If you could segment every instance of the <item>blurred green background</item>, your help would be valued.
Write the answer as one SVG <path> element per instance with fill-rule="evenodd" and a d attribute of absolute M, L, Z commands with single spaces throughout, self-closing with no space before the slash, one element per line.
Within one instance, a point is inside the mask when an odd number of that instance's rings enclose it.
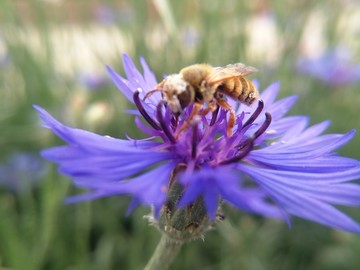
<path fill-rule="evenodd" d="M 161 235 L 142 218 L 149 210 L 141 207 L 128 217 L 124 216 L 130 198 L 116 197 L 72 205 L 63 205 L 62 198 L 82 191 L 71 187 L 69 179 L 58 174 L 55 167 L 39 158 L 39 150 L 62 143 L 48 131 L 39 127 L 39 121 L 31 104 L 39 104 L 64 123 L 114 137 L 141 136 L 135 129 L 132 116 L 126 115 L 122 111 L 133 107 L 118 92 L 105 71 L 105 63 L 122 72 L 121 54 L 126 52 L 139 64 L 139 56 L 143 56 L 160 80 L 164 74 L 176 72 L 182 67 L 193 63 L 204 62 L 219 66 L 235 62 L 242 62 L 259 68 L 260 72 L 256 74 L 262 89 L 275 81 L 281 81 L 281 97 L 297 94 L 299 99 L 291 113 L 310 115 L 312 124 L 328 119 L 333 122 L 328 132 L 344 133 L 353 128 L 360 130 L 360 4 L 357 0 L 283 1 L 191 0 L 177 1 L 155 0 L 151 1 L 131 0 L 96 1 L 88 0 L 0 0 L 0 269 L 49 269 L 53 270 L 102 269 L 142 269 L 150 257 Z M 252 216 L 227 208 L 227 219 L 214 230 L 207 234 L 204 242 L 195 241 L 185 245 L 171 269 L 211 269 L 290 270 L 360 269 L 360 237 L 297 219 L 290 230 L 285 223 Z M 358 136 L 340 150 L 340 154 L 360 159 L 360 136 Z M 360 220 L 360 209 L 346 209 L 347 213 Z"/>

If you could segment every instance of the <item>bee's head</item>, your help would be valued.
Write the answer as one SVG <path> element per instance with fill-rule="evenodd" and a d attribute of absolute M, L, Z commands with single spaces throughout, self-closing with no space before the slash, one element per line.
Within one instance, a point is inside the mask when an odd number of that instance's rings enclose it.
<path fill-rule="evenodd" d="M 194 91 L 190 85 L 184 80 L 181 74 L 173 74 L 165 78 L 165 80 L 162 93 L 163 93 L 164 99 L 167 103 L 171 111 L 176 114 L 180 114 L 183 110 L 186 107 L 192 102 L 194 101 Z"/>

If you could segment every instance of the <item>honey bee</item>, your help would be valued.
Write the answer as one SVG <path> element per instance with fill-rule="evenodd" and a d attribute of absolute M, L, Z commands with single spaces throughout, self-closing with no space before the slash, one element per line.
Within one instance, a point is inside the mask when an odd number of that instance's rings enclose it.
<path fill-rule="evenodd" d="M 170 75 L 157 85 L 155 89 L 149 92 L 145 96 L 144 100 L 156 91 L 161 91 L 163 98 L 172 112 L 178 116 L 183 110 L 183 109 L 194 102 L 194 106 L 188 121 L 198 114 L 205 115 L 210 112 L 214 112 L 218 106 L 229 111 L 230 115 L 228 123 L 227 133 L 230 137 L 236 121 L 234 109 L 227 101 L 225 97 L 229 97 L 241 103 L 248 105 L 252 104 L 259 96 L 257 89 L 251 81 L 245 77 L 245 76 L 257 71 L 256 68 L 239 63 L 227 65 L 223 67 L 214 67 L 208 64 L 194 64 L 181 69 L 179 73 Z M 184 130 L 188 124 L 185 123 L 180 130 Z M 208 105 L 204 109 L 204 104 Z"/>

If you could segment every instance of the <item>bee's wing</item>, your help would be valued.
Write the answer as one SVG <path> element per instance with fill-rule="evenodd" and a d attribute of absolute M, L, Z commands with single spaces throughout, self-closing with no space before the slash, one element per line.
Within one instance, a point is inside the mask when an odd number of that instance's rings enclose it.
<path fill-rule="evenodd" d="M 212 72 L 208 75 L 207 80 L 208 84 L 213 84 L 232 78 L 240 76 L 245 76 L 258 71 L 255 67 L 247 66 L 245 64 L 241 63 L 237 63 L 233 64 L 230 64 L 226 66 L 222 67 L 215 67 Z"/>

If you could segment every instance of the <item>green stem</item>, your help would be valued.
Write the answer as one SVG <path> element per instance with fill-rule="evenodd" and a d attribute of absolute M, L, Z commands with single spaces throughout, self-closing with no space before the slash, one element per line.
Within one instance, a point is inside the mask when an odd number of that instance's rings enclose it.
<path fill-rule="evenodd" d="M 176 257 L 183 243 L 184 242 L 174 240 L 163 234 L 158 245 L 151 258 L 144 269 L 145 270 L 167 270 L 170 265 Z"/>

